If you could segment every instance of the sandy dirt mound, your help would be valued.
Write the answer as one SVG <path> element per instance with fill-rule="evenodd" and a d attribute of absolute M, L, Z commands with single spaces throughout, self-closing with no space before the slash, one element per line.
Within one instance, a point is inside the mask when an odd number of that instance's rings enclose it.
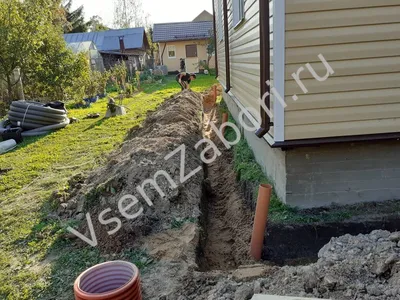
<path fill-rule="evenodd" d="M 181 229 L 172 229 L 147 237 L 143 243 L 143 247 L 151 257 L 161 261 L 177 261 L 182 260 L 191 265 L 196 265 L 195 255 L 199 239 L 199 229 L 197 225 L 192 223 L 184 224 Z"/>
<path fill-rule="evenodd" d="M 202 195 L 202 182 L 204 178 L 199 152 L 193 148 L 201 138 L 201 114 L 202 98 L 200 94 L 189 91 L 184 91 L 167 100 L 154 112 L 149 115 L 142 127 L 133 129 L 130 133 L 126 141 L 119 150 L 111 155 L 109 163 L 103 168 L 97 170 L 81 185 L 79 190 L 72 192 L 75 196 L 68 202 L 75 204 L 73 214 L 78 215 L 88 210 L 91 214 L 100 247 L 109 251 L 118 251 L 136 242 L 140 237 L 170 229 L 175 219 L 197 219 L 200 215 L 199 205 Z M 140 202 L 127 212 L 132 215 L 143 209 L 143 213 L 138 217 L 131 219 L 121 216 L 118 206 L 120 199 L 127 195 L 134 195 Z M 122 228 L 111 236 L 107 233 L 117 227 L 115 222 L 105 226 L 99 223 L 98 215 L 108 207 L 111 211 L 102 217 L 107 220 L 118 216 L 122 222 Z M 147 179 L 154 179 L 158 171 L 159 176 L 155 179 L 163 196 L 154 184 L 145 184 L 143 188 L 145 195 L 138 189 Z M 164 158 L 181 145 L 185 145 L 185 159 L 181 159 L 182 151 L 178 151 L 169 159 Z M 181 182 L 182 176 L 187 176 L 193 169 L 198 171 L 185 182 Z M 132 201 L 125 200 L 124 207 Z M 172 179 L 173 183 L 168 180 L 167 175 Z M 149 199 L 154 205 L 149 206 Z M 87 236 L 90 236 L 87 229 Z"/>

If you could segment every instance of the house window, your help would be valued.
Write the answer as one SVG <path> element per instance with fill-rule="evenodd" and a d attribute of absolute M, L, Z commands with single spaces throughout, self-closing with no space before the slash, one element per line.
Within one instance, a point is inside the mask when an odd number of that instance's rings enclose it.
<path fill-rule="evenodd" d="M 233 12 L 233 26 L 236 27 L 242 22 L 245 16 L 244 7 L 244 0 L 233 0 L 232 6 Z"/>
<path fill-rule="evenodd" d="M 189 58 L 197 57 L 198 56 L 197 53 L 197 45 L 195 44 L 193 45 L 186 45 L 186 57 Z"/>
<path fill-rule="evenodd" d="M 223 17 L 222 1 L 215 1 L 217 6 L 217 17 L 216 15 L 217 22 L 217 40 L 221 42 L 224 40 L 224 34 L 223 21 L 224 15 Z"/>
<path fill-rule="evenodd" d="M 172 45 L 170 46 L 168 46 L 168 57 L 171 58 L 176 58 L 176 47 Z"/>

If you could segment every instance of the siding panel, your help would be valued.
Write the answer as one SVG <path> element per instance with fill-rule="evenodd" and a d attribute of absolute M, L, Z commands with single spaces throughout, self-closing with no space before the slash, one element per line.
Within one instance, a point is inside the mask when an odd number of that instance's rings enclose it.
<path fill-rule="evenodd" d="M 400 126 L 400 117 L 396 118 L 379 120 L 380 119 L 361 121 L 354 121 L 331 123 L 317 124 L 319 125 L 311 124 L 289 126 L 285 126 L 286 134 L 294 139 L 306 139 L 312 137 L 326 137 L 330 136 L 334 137 L 345 136 L 362 135 L 395 132 L 399 130 Z"/>
<path fill-rule="evenodd" d="M 286 0 L 286 12 L 289 14 L 294 13 L 307 12 L 311 12 L 329 10 L 335 10 L 356 8 L 369 7 L 394 6 L 399 4 L 397 0 L 378 0 L 380 1 L 372 0 L 322 0 Z"/>
<path fill-rule="evenodd" d="M 318 54 L 323 54 L 328 61 L 343 60 L 384 57 L 398 56 L 400 52 L 400 40 L 395 40 L 391 41 L 379 41 L 362 43 L 346 44 L 330 45 L 309 47 L 293 48 L 286 48 L 286 60 L 287 64 L 300 63 L 310 63 L 319 61 Z"/>
<path fill-rule="evenodd" d="M 338 27 L 364 25 L 381 24 L 394 23 L 398 21 L 400 13 L 400 6 L 394 6 L 389 9 L 386 7 L 364 8 L 346 10 L 338 12 L 336 11 L 328 11 L 304 13 L 293 14 L 287 17 L 286 28 L 288 30 L 297 30 L 314 29 Z"/>
<path fill-rule="evenodd" d="M 348 27 L 316 29 L 300 31 L 286 31 L 286 47 L 290 48 L 295 47 L 299 47 L 319 45 L 326 45 L 350 43 L 392 40 L 396 40 L 400 39 L 399 23 L 394 24 L 390 24 L 372 25 Z M 400 14 L 398 17 L 400 23 Z"/>
<path fill-rule="evenodd" d="M 259 4 L 258 0 L 245 0 L 245 21 L 239 26 L 233 29 L 232 22 L 232 15 L 229 19 L 230 40 L 231 78 L 231 91 L 238 100 L 246 107 L 250 107 L 259 112 L 259 104 L 258 100 L 259 96 L 259 77 L 260 73 L 259 56 L 260 45 L 259 38 Z"/>
<path fill-rule="evenodd" d="M 371 134 L 400 132 L 400 1 L 384 0 L 380 1 L 368 0 L 286 0 L 286 41 L 285 100 L 288 104 L 285 115 L 285 140 Z M 305 63 L 310 63 L 318 75 L 323 76 L 328 71 L 317 56 L 322 53 L 335 72 L 324 82 L 317 81 L 305 67 Z M 291 76 L 301 67 L 305 68 L 300 77 L 308 91 L 306 95 Z M 297 102 L 291 99 L 295 93 L 298 97 Z"/>
<path fill-rule="evenodd" d="M 400 56 L 395 57 L 385 57 L 369 59 L 344 60 L 342 61 L 329 61 L 329 64 L 335 72 L 331 77 L 338 77 L 356 75 L 379 74 L 400 72 Z M 285 76 L 287 80 L 293 79 L 292 74 L 297 72 L 298 68 L 304 67 L 304 64 L 286 64 Z M 312 68 L 314 69 L 316 73 L 322 76 L 326 74 L 327 69 L 321 61 L 319 62 L 311 63 Z M 314 78 L 308 68 L 303 68 L 306 69 L 300 73 L 300 78 L 305 79 L 310 79 Z"/>

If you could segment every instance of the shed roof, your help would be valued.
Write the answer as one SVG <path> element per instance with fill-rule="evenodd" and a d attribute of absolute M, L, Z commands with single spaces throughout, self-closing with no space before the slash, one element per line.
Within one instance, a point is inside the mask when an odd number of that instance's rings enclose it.
<path fill-rule="evenodd" d="M 210 33 L 213 28 L 213 21 L 202 21 L 200 22 L 187 22 L 169 23 L 155 24 L 154 26 L 153 41 L 156 42 L 178 41 L 189 40 L 195 40 L 206 39 L 210 37 Z"/>
<path fill-rule="evenodd" d="M 147 48 L 147 45 L 145 37 L 145 32 L 144 28 L 140 27 L 141 28 L 134 28 L 114 30 L 110 30 L 98 32 L 77 33 L 67 34 L 64 35 L 64 39 L 68 44 L 72 43 L 81 42 L 92 41 L 97 47 L 99 51 L 119 51 L 120 47 L 119 38 L 124 36 L 124 43 L 126 49 L 143 49 Z"/>

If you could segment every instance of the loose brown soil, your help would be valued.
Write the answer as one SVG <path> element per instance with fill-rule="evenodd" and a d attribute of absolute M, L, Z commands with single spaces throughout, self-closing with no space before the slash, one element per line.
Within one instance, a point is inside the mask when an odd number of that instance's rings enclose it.
<path fill-rule="evenodd" d="M 236 176 L 232 167 L 232 152 L 224 150 L 221 155 L 213 164 L 208 167 L 208 174 L 207 181 L 208 185 L 206 209 L 208 215 L 206 223 L 204 228 L 205 234 L 204 246 L 200 260 L 201 269 L 204 271 L 213 270 L 229 270 L 237 268 L 240 265 L 248 263 L 251 260 L 248 254 L 252 227 L 252 214 L 245 206 L 238 184 L 236 182 Z M 221 150 L 224 145 L 218 144 Z"/>
<path fill-rule="evenodd" d="M 120 149 L 112 154 L 107 165 L 95 171 L 75 190 L 70 193 L 74 196 L 69 200 L 65 211 L 60 210 L 61 215 L 82 217 L 83 213 L 90 212 L 100 249 L 108 253 L 118 252 L 129 247 L 137 247 L 144 237 L 171 229 L 174 223 L 178 220 L 198 219 L 201 213 L 199 207 L 202 194 L 202 182 L 204 177 L 199 152 L 193 147 L 202 137 L 200 112 L 203 98 L 200 94 L 189 91 L 184 91 L 167 100 L 154 112 L 150 113 L 142 127 L 132 129 L 125 142 Z M 121 198 L 127 195 L 133 195 L 140 201 L 128 213 L 133 215 L 143 208 L 143 213 L 136 218 L 128 219 L 120 214 L 118 204 Z M 112 236 L 107 233 L 117 227 L 115 221 L 106 226 L 97 221 L 99 214 L 107 208 L 112 210 L 103 218 L 108 221 L 113 217 L 118 217 L 122 222 L 122 228 Z M 148 198 L 154 204 L 150 207 L 137 189 L 147 180 L 154 179 L 156 174 L 160 171 L 164 172 L 155 179 L 164 195 L 160 195 L 155 186 L 147 183 L 144 188 Z M 185 159 L 180 159 L 183 151 L 179 151 L 168 160 L 164 158 L 181 145 L 185 145 Z M 181 171 L 186 177 L 191 171 L 199 168 L 198 172 L 184 183 L 181 182 Z M 86 230 L 86 236 L 90 236 L 86 221 L 80 230 Z M 167 175 L 175 182 L 176 188 L 166 179 Z M 127 199 L 123 206 L 127 206 L 132 201 Z M 180 166 L 184 162 L 184 170 Z"/>

